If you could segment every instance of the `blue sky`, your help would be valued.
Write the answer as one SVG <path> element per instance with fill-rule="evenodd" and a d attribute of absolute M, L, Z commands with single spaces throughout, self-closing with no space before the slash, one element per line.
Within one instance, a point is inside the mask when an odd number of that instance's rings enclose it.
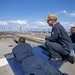
<path fill-rule="evenodd" d="M 69 30 L 71 26 L 75 26 L 75 0 L 0 0 L 0 30 L 4 30 L 3 31 L 7 30 L 11 30 L 18 31 L 20 30 L 20 26 L 21 26 L 23 31 L 30 29 L 32 30 L 36 29 L 34 30 L 39 29 L 51 29 L 51 27 L 49 27 L 45 20 L 45 18 L 47 18 L 49 14 L 52 14 L 53 13 L 57 15 L 58 17 L 58 22 L 59 22 L 64 26 L 67 31 Z"/>

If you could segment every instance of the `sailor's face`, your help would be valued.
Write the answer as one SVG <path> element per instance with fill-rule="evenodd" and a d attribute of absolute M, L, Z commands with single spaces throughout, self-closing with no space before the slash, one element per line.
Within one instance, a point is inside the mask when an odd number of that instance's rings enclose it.
<path fill-rule="evenodd" d="M 53 20 L 48 20 L 47 22 L 49 26 L 53 26 Z"/>

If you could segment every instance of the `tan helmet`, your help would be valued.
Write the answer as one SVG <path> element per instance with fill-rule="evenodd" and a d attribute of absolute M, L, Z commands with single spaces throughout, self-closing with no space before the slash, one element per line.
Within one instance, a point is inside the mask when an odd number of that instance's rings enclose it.
<path fill-rule="evenodd" d="M 46 21 L 51 20 L 57 20 L 57 16 L 55 14 L 51 14 L 47 17 L 49 18 L 46 18 Z"/>

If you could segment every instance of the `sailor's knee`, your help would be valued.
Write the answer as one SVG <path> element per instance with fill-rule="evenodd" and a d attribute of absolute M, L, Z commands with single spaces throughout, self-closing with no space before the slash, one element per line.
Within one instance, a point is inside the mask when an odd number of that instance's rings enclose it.
<path fill-rule="evenodd" d="M 46 46 L 50 46 L 50 44 L 51 42 L 47 40 L 46 40 L 45 44 Z"/>

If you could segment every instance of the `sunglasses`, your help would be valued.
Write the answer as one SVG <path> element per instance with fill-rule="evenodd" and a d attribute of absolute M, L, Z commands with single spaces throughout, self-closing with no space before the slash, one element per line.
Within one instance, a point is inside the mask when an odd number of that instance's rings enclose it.
<path fill-rule="evenodd" d="M 50 21 L 54 21 L 51 19 L 46 21 L 48 22 L 47 23 Z"/>

